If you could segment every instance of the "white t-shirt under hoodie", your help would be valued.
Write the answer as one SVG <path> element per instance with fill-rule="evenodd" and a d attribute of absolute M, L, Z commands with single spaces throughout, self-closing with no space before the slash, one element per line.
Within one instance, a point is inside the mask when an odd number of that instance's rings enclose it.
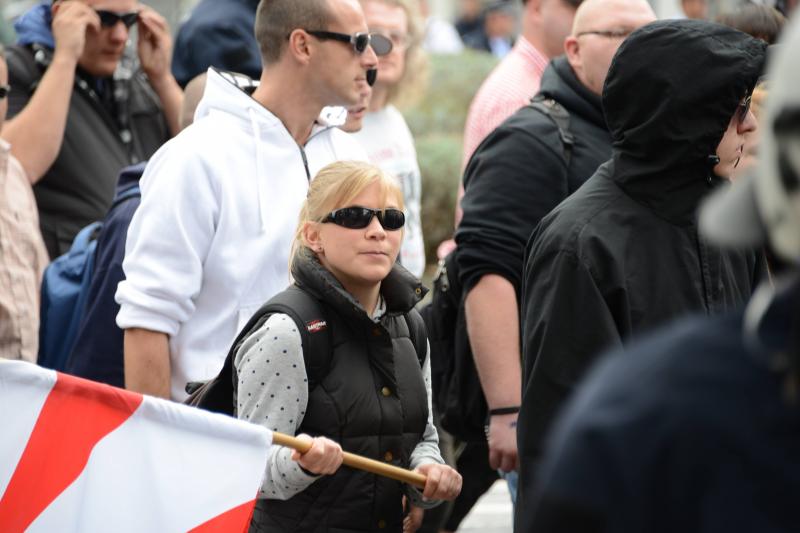
<path fill-rule="evenodd" d="M 423 274 L 425 267 L 425 252 L 421 221 L 421 174 L 417 159 L 414 141 L 410 131 L 401 113 L 394 106 L 390 105 L 379 111 L 366 114 L 363 120 L 363 128 L 358 132 L 353 134 L 366 150 L 369 160 L 386 172 L 399 180 L 404 196 L 406 222 L 403 242 L 401 247 L 400 260 L 403 266 L 418 278 Z"/>

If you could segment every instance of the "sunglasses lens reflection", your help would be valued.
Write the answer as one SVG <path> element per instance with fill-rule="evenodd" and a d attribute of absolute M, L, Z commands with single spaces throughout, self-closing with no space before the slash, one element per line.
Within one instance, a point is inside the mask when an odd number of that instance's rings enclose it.
<path fill-rule="evenodd" d="M 387 209 L 383 214 L 383 219 L 381 222 L 383 227 L 388 230 L 397 230 L 403 227 L 405 217 L 402 211 L 394 209 Z"/>
<path fill-rule="evenodd" d="M 351 229 L 362 229 L 367 227 L 370 223 L 373 217 L 377 216 L 381 225 L 384 229 L 392 231 L 398 230 L 404 226 L 405 216 L 403 212 L 397 209 L 389 208 L 384 211 L 374 210 L 362 207 L 346 207 L 338 210 L 334 212 L 326 219 L 340 226 Z"/>
<path fill-rule="evenodd" d="M 374 51 L 376 55 L 381 56 L 387 55 L 391 52 L 393 45 L 391 40 L 385 36 L 374 32 L 371 36 L 371 44 Z"/>
<path fill-rule="evenodd" d="M 360 54 L 364 52 L 370 43 L 370 36 L 367 34 L 356 34 L 354 40 L 354 47 L 356 52 Z"/>

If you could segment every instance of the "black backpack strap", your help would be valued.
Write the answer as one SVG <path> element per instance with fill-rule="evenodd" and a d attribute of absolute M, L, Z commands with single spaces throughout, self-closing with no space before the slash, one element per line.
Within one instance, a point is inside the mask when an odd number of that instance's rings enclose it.
<path fill-rule="evenodd" d="M 307 373 L 309 392 L 326 376 L 332 359 L 331 324 L 327 319 L 321 302 L 305 291 L 294 285 L 274 297 L 263 306 L 260 310 L 269 315 L 276 313 L 286 314 L 293 319 L 300 333 L 304 359 Z"/>
<path fill-rule="evenodd" d="M 540 93 L 531 100 L 530 106 L 547 116 L 554 122 L 558 129 L 559 134 L 563 147 L 563 154 L 568 168 L 575 142 L 575 138 L 570 131 L 570 116 L 566 109 L 558 102 Z"/>
<path fill-rule="evenodd" d="M 409 331 L 410 338 L 416 350 L 419 363 L 421 368 L 424 364 L 428 349 L 428 338 L 425 323 L 421 315 L 415 308 L 404 315 Z"/>
<path fill-rule="evenodd" d="M 244 340 L 261 327 L 274 313 L 284 313 L 294 320 L 300 334 L 308 381 L 309 391 L 326 375 L 332 358 L 331 333 L 320 302 L 310 295 L 295 286 L 291 286 L 268 301 L 253 315 L 239 333 L 231 346 L 219 374 L 208 382 L 192 382 L 187 384 L 186 391 L 190 396 L 184 403 L 211 411 L 234 416 L 237 374 L 234 369 L 234 362 L 236 355 Z"/>

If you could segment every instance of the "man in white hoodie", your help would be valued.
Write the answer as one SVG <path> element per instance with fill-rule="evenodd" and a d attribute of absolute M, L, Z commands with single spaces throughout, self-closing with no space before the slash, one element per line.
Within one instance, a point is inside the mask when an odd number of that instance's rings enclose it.
<path fill-rule="evenodd" d="M 288 255 L 301 204 L 305 198 L 309 181 L 321 167 L 337 159 L 367 159 L 359 145 L 338 129 L 320 123 L 318 116 L 325 105 L 353 106 L 367 85 L 367 71 L 376 67 L 378 61 L 370 45 L 364 15 L 357 0 L 261 0 L 257 10 L 255 30 L 264 66 L 260 84 L 251 97 L 217 72 L 209 69 L 207 87 L 195 115 L 195 123 L 159 150 L 151 160 L 141 181 L 142 201 L 129 229 L 123 266 L 127 278 L 119 286 L 116 298 L 121 307 L 116 323 L 125 330 L 125 382 L 128 389 L 177 400 L 185 399 L 185 383 L 212 378 L 219 370 L 232 340 L 256 309 L 289 283 Z"/>

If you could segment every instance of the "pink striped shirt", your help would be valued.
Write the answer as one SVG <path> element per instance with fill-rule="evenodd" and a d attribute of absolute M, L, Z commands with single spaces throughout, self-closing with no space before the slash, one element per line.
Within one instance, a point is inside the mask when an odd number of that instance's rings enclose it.
<path fill-rule="evenodd" d="M 466 122 L 463 147 L 464 156 L 462 166 L 465 167 L 474 151 L 486 136 L 516 111 L 528 103 L 531 98 L 538 92 L 542 75 L 550 60 L 521 35 L 513 48 L 482 84 L 471 104 Z"/>

